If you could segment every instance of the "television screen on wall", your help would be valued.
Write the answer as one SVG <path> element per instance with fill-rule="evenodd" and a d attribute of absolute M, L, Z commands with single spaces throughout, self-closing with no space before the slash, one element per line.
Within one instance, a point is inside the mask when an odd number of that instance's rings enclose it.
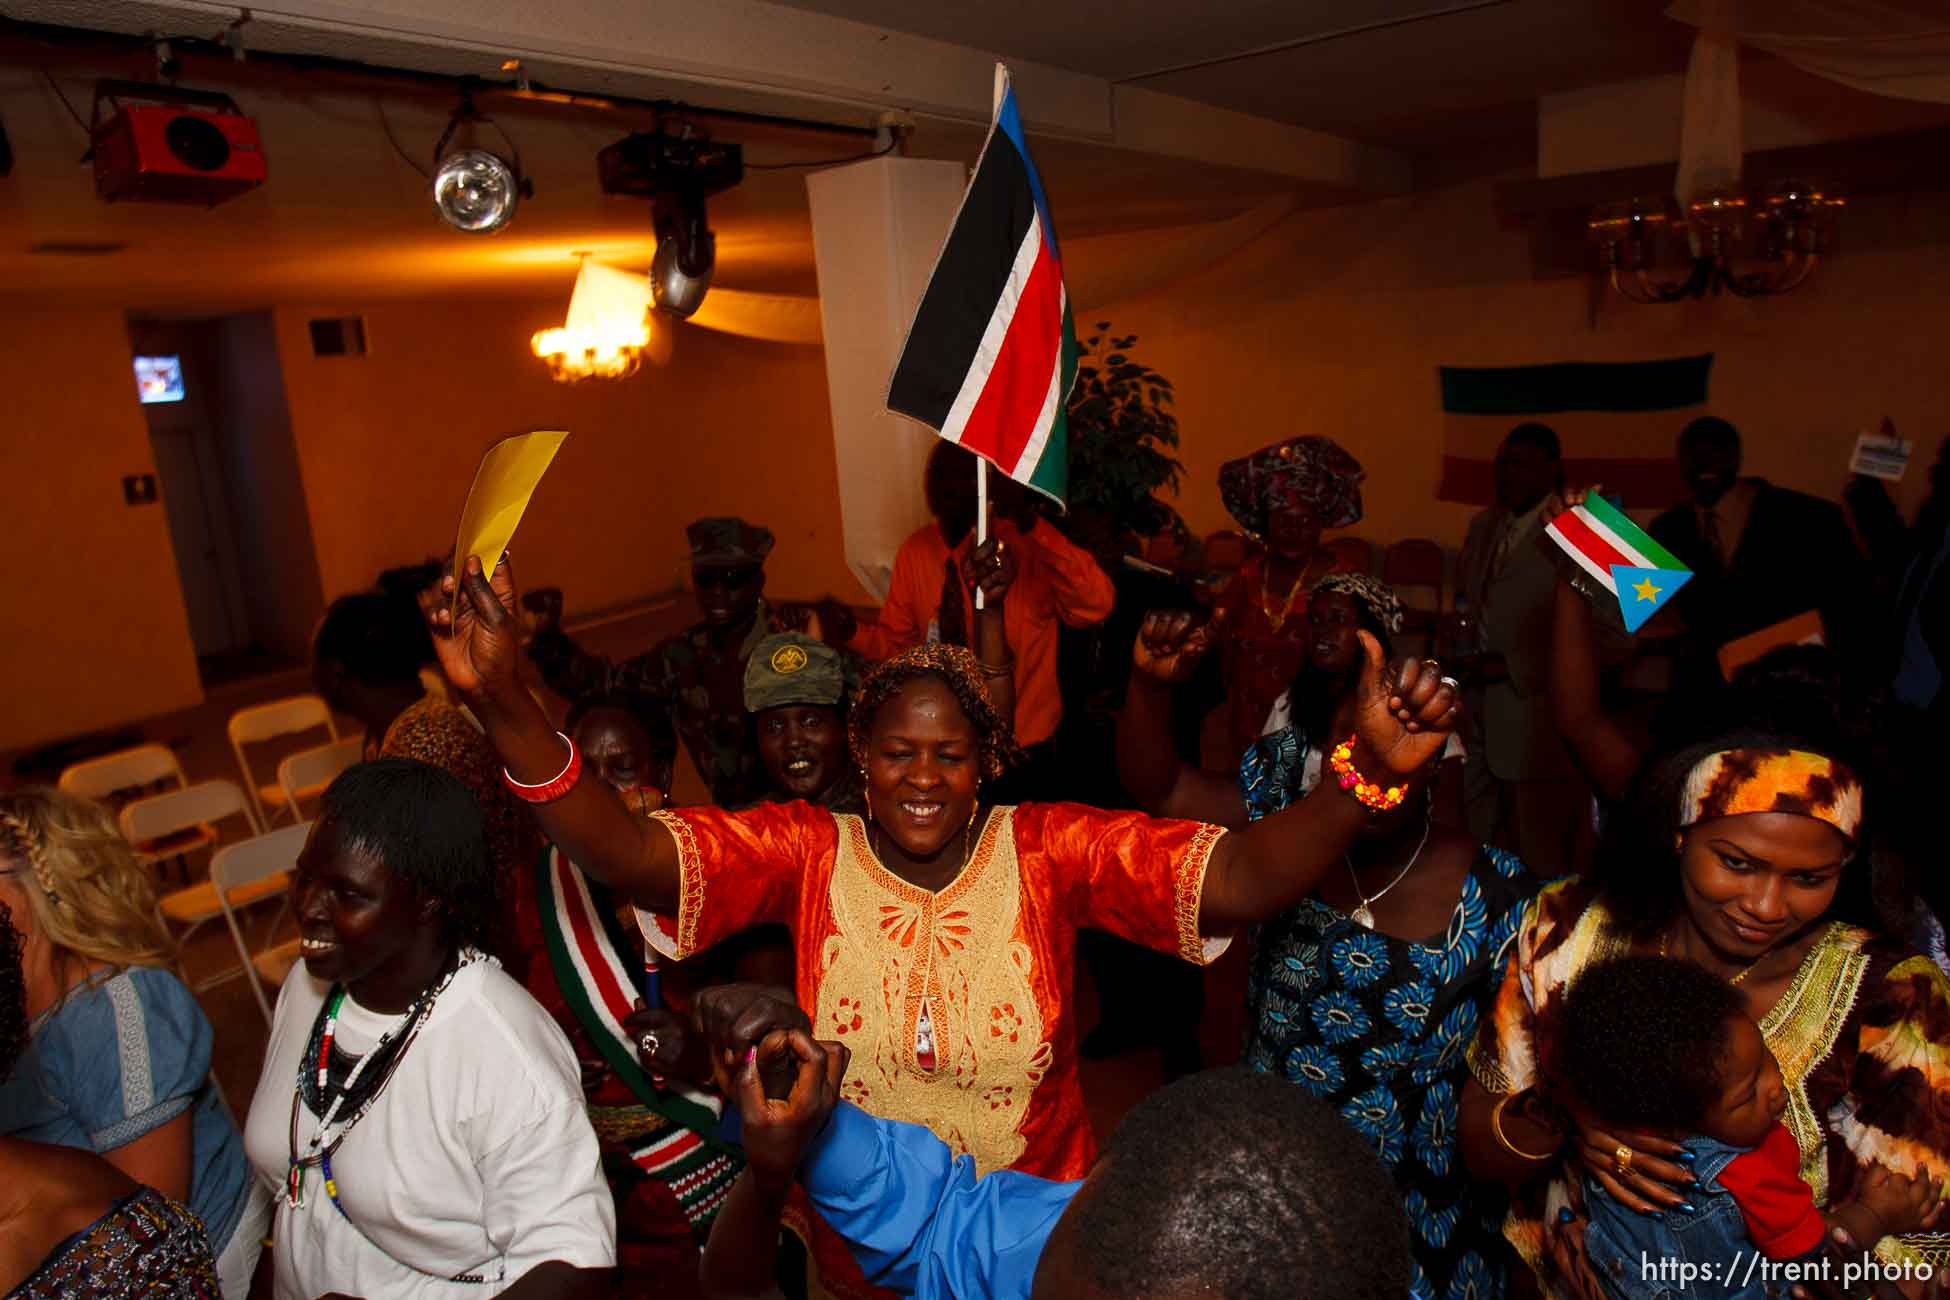
<path fill-rule="evenodd" d="M 144 404 L 180 402 L 186 397 L 179 355 L 160 356 L 135 356 L 134 367 L 140 401 Z"/>

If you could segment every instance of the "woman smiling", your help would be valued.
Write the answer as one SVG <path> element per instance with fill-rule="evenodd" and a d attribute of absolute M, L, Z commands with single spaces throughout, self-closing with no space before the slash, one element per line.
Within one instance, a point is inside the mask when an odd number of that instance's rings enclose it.
<path fill-rule="evenodd" d="M 470 560 L 457 630 L 442 599 L 427 600 L 447 678 L 467 696 L 508 766 L 508 778 L 579 865 L 627 893 L 647 914 L 645 932 L 679 959 L 759 922 L 787 922 L 795 939 L 797 990 L 820 1035 L 847 1042 L 855 1057 L 847 1097 L 880 1116 L 924 1123 L 986 1171 L 1007 1167 L 1055 1178 L 1082 1177 L 1096 1152 L 1077 1077 L 1071 985 L 1077 929 L 1089 924 L 1196 963 L 1214 958 L 1237 927 L 1273 915 L 1306 893 L 1366 823 L 1367 804 L 1339 784 L 1243 831 L 1060 804 L 994 806 L 982 792 L 1020 752 L 967 650 L 926 644 L 885 663 L 870 676 L 850 717 L 849 754 L 864 772 L 866 816 L 839 815 L 798 802 L 736 812 L 695 808 L 635 821 L 600 783 L 579 780 L 580 756 L 550 730 L 517 678 L 513 580 L 503 565 L 490 582 Z M 1435 665 L 1401 663 L 1384 685 L 1380 646 L 1371 639 L 1350 749 L 1361 795 L 1378 801 L 1440 750 L 1456 715 L 1454 692 Z"/>
<path fill-rule="evenodd" d="M 1936 966 L 1901 943 L 1878 937 L 1861 837 L 1863 794 L 1853 771 L 1829 747 L 1781 735 L 1732 734 L 1681 752 L 1650 769 L 1633 814 L 1612 819 L 1596 882 L 1564 881 L 1544 889 L 1525 918 L 1494 1008 L 1471 1051 L 1462 1125 L 1465 1155 L 1474 1174 L 1517 1185 L 1504 1234 L 1536 1272 L 1547 1296 L 1597 1295 L 1580 1243 L 1586 1218 L 1577 1173 L 1588 1173 L 1626 1208 L 1651 1215 L 1684 1202 L 1690 1178 L 1671 1135 L 1610 1131 L 1590 1118 L 1557 1069 L 1564 991 L 1587 965 L 1629 952 L 1684 957 L 1736 985 L 1781 1070 L 1789 1098 L 1785 1120 L 1800 1152 L 1800 1174 L 1823 1206 L 1848 1198 L 1876 1164 L 1900 1176 L 1939 1179 L 1950 1169 L 1950 1121 L 1938 1100 L 1950 1085 L 1950 990 Z M 1942 1263 L 1940 1237 L 1886 1238 L 1877 1245 L 1883 1260 Z"/>
<path fill-rule="evenodd" d="M 384 759 L 349 769 L 330 785 L 295 870 L 293 889 L 304 957 L 284 985 L 246 1130 L 246 1151 L 261 1180 L 276 1190 L 274 1245 L 260 1265 L 260 1294 L 303 1300 L 329 1293 L 374 1297 L 599 1295 L 614 1257 L 614 1212 L 569 1043 L 543 1010 L 476 945 L 487 920 L 492 878 L 483 815 L 465 787 L 447 772 L 413 760 Z"/>

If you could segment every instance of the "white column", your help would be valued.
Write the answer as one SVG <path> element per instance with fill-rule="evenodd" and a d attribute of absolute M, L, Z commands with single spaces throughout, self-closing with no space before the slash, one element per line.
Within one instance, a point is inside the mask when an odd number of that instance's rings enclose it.
<path fill-rule="evenodd" d="M 966 188 L 967 170 L 958 162 L 887 157 L 812 173 L 808 182 L 846 559 L 857 578 L 877 600 L 885 600 L 899 543 L 930 519 L 922 491 L 923 465 L 936 437 L 930 429 L 886 409 L 887 387 L 909 325 Z"/>

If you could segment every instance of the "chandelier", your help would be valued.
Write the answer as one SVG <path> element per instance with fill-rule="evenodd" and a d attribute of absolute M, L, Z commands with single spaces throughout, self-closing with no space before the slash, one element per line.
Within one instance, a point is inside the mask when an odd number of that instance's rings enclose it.
<path fill-rule="evenodd" d="M 650 288 L 647 278 L 591 262 L 587 253 L 578 253 L 581 265 L 564 326 L 536 332 L 531 339 L 531 351 L 548 365 L 552 379 L 572 383 L 591 378 L 623 379 L 637 371 L 650 340 Z"/>
<path fill-rule="evenodd" d="M 1815 185 L 1792 180 L 1767 188 L 1750 208 L 1746 194 L 1730 190 L 1703 191 L 1685 206 L 1683 216 L 1669 199 L 1644 197 L 1594 208 L 1587 222 L 1587 232 L 1599 251 L 1601 268 L 1613 289 L 1626 299 L 1647 304 L 1670 303 L 1726 292 L 1742 297 L 1777 295 L 1796 289 L 1811 276 L 1824 255 L 1833 253 L 1843 196 Z M 1691 269 L 1684 278 L 1661 281 L 1650 274 L 1662 244 L 1681 244 Z M 1742 269 L 1734 261 L 1743 243 L 1752 243 L 1754 268 Z"/>

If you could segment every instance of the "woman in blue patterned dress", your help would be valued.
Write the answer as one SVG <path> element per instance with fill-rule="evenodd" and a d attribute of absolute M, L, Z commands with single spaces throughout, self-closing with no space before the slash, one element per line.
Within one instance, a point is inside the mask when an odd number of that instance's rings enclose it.
<path fill-rule="evenodd" d="M 1505 1257 L 1498 1226 L 1502 1212 L 1466 1174 L 1457 1145 L 1457 1111 L 1465 1055 L 1526 902 L 1541 885 L 1512 855 L 1479 845 L 1433 814 L 1433 773 L 1424 773 L 1398 808 L 1376 814 L 1347 857 L 1345 872 L 1324 878 L 1316 896 L 1257 928 L 1253 936 L 1245 1065 L 1282 1076 L 1330 1103 L 1369 1141 L 1395 1177 L 1412 1230 L 1416 1265 L 1411 1293 L 1418 1300 L 1492 1300 L 1503 1293 Z M 1268 733 L 1247 750 L 1236 780 L 1179 764 L 1168 736 L 1169 687 L 1189 673 L 1214 635 L 1183 614 L 1148 615 L 1119 729 L 1120 776 L 1150 812 L 1240 826 L 1283 808 L 1312 791 L 1338 740 L 1351 733 L 1352 688 L 1362 656 L 1357 629 L 1384 643 L 1400 627 L 1400 603 L 1388 588 L 1364 576 L 1335 575 L 1321 582 L 1309 606 L 1308 662 L 1275 712 Z"/>

